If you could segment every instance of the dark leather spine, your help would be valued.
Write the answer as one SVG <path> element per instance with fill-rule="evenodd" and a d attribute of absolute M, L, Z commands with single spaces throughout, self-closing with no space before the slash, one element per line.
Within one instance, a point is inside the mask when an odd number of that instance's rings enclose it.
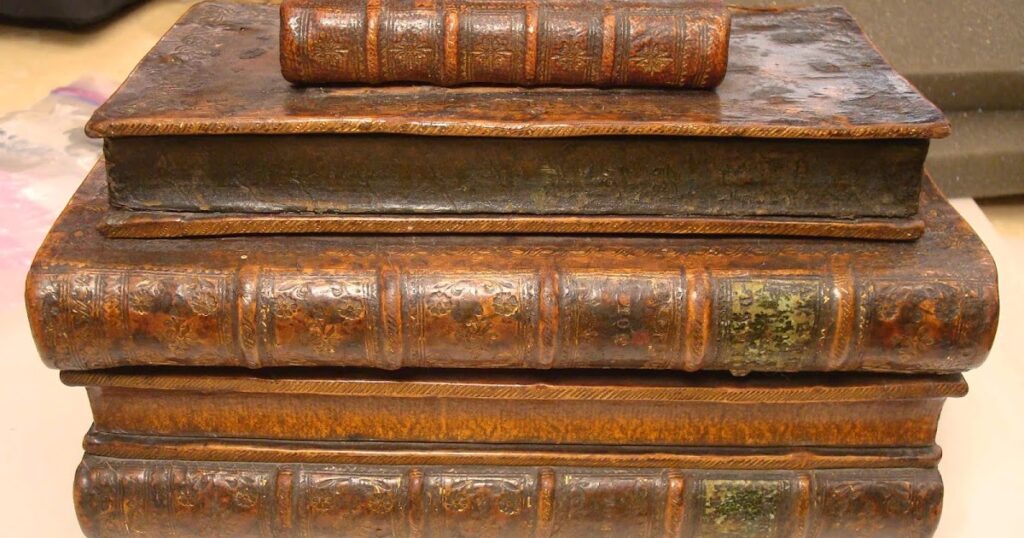
<path fill-rule="evenodd" d="M 715 536 L 790 536 L 931 537 L 940 516 L 943 487 L 935 469 L 858 469 L 790 471 L 732 471 L 669 469 L 458 466 L 388 466 L 123 460 L 86 455 L 75 480 L 76 509 L 85 535 L 96 537 L 148 535 L 173 536 L 475 536 L 479 537 L 628 536 L 646 537 Z"/>
<path fill-rule="evenodd" d="M 731 16 L 720 0 L 604 0 L 286 0 L 281 7 L 281 64 L 284 77 L 297 84 L 419 82 L 448 86 L 473 83 L 615 87 L 674 87 L 709 89 L 718 85 L 726 74 Z"/>

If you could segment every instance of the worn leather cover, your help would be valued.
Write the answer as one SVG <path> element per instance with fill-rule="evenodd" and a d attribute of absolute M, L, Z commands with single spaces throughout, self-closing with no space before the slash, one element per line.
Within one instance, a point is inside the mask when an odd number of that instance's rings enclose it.
<path fill-rule="evenodd" d="M 729 45 L 730 13 L 720 0 L 614 0 L 599 3 L 582 0 L 284 0 L 281 9 L 281 66 L 284 77 L 299 84 L 422 82 L 448 86 L 477 83 L 532 85 L 714 88 L 725 76 Z"/>
<path fill-rule="evenodd" d="M 994 336 L 999 305 L 994 261 L 978 237 L 929 183 L 922 198 L 926 233 L 915 242 L 839 241 L 754 237 L 434 236 L 260 236 L 188 239 L 110 239 L 98 232 L 108 209 L 100 172 L 88 179 L 41 246 L 28 278 L 26 297 L 31 327 L 44 362 L 63 370 L 152 364 L 203 366 L 332 366 L 486 368 L 625 368 L 746 371 L 859 370 L 910 372 L 954 372 L 972 368 L 984 361 Z"/>
<path fill-rule="evenodd" d="M 583 215 L 461 214 L 416 215 L 400 214 L 355 214 L 271 213 L 267 214 L 122 210 L 111 208 L 99 228 L 105 236 L 116 238 L 174 238 L 280 234 L 578 234 L 605 235 L 750 235 L 891 240 L 917 240 L 924 232 L 924 222 L 917 218 L 873 219 L 869 218 L 843 219 L 780 217 L 658 217 L 634 215 Z"/>
<path fill-rule="evenodd" d="M 302 212 L 325 216 L 361 214 L 431 216 L 480 214 L 495 216 L 626 216 L 682 218 L 765 219 L 804 218 L 848 224 L 861 217 L 910 221 L 917 216 L 923 164 L 930 144 L 924 140 L 756 140 L 744 138 L 629 136 L 554 138 L 441 137 L 377 134 L 370 135 L 190 136 L 140 136 L 105 140 L 112 206 L 129 211 L 195 212 L 220 215 L 229 212 L 290 217 Z"/>
<path fill-rule="evenodd" d="M 473 536 L 477 537 L 596 536 L 855 536 L 859 537 L 930 536 L 938 523 L 942 496 L 934 428 L 944 399 L 966 393 L 962 376 L 755 376 L 739 380 L 720 375 L 667 376 L 649 373 L 494 372 L 453 376 L 432 372 L 371 373 L 350 370 L 218 371 L 204 375 L 188 369 L 135 369 L 112 372 L 65 372 L 64 382 L 88 387 L 96 423 L 84 442 L 86 455 L 75 479 L 76 510 L 87 536 L 171 535 L 266 536 Z"/>
<path fill-rule="evenodd" d="M 391 86 L 373 87 L 295 88 L 281 76 L 277 58 L 279 16 L 275 7 L 208 3 L 195 7 L 159 43 L 87 127 L 91 136 L 105 137 L 112 204 L 121 209 L 252 213 L 501 214 L 852 218 L 914 218 L 929 139 L 946 135 L 949 128 L 942 114 L 888 66 L 844 10 L 827 8 L 737 13 L 734 17 L 729 76 L 714 92 L 647 89 Z"/>
<path fill-rule="evenodd" d="M 161 40 L 108 102 L 102 105 L 86 129 L 95 137 L 183 135 L 318 133 L 396 133 L 445 136 L 558 137 L 616 135 L 666 135 L 804 138 L 932 138 L 949 134 L 944 116 L 886 63 L 846 11 L 838 7 L 738 12 L 734 17 L 729 76 L 715 92 L 690 92 L 650 89 L 621 90 L 494 87 L 444 88 L 428 86 L 349 87 L 296 89 L 281 77 L 278 62 L 278 7 L 207 1 L 192 8 Z"/>
<path fill-rule="evenodd" d="M 378 441 L 420 443 L 506 443 L 520 445 L 582 445 L 688 447 L 932 447 L 941 408 L 946 398 L 963 396 L 968 388 L 960 376 L 896 376 L 795 374 L 786 378 L 764 373 L 744 378 L 706 372 L 689 376 L 666 376 L 657 372 L 535 371 L 522 372 L 492 371 L 452 372 L 297 369 L 252 372 L 243 370 L 146 370 L 127 372 L 63 372 L 64 383 L 88 387 L 96 431 L 149 436 L 281 439 L 299 441 Z"/>
<path fill-rule="evenodd" d="M 290 464 L 263 462 L 144 460 L 85 456 L 75 478 L 76 511 L 86 537 L 170 536 L 287 537 L 347 536 L 516 538 L 613 536 L 646 537 L 853 537 L 872 538 L 933 536 L 941 512 L 943 487 L 938 470 L 913 468 L 740 471 L 700 469 L 492 465 L 484 467 L 462 464 L 457 456 L 444 466 L 408 464 L 404 465 Z"/>

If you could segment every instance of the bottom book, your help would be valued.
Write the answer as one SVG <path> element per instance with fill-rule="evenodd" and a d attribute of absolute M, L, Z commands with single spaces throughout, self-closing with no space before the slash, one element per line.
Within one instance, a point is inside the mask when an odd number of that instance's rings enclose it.
<path fill-rule="evenodd" d="M 943 486 L 936 468 L 938 448 L 825 450 L 712 450 L 657 452 L 648 449 L 417 444 L 316 443 L 139 437 L 94 433 L 86 438 L 86 454 L 75 481 L 76 509 L 87 536 L 188 536 L 509 537 L 784 537 L 927 537 L 933 534 L 940 516 Z"/>

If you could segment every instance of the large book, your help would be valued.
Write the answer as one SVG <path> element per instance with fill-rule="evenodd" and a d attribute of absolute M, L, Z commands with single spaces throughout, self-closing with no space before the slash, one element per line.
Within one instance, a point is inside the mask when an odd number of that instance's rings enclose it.
<path fill-rule="evenodd" d="M 602 2 L 574 0 L 284 0 L 281 9 L 281 66 L 284 77 L 299 84 L 422 82 L 448 86 L 473 83 L 532 85 L 713 88 L 724 79 L 729 47 L 730 13 L 720 0 L 613 0 Z"/>
<path fill-rule="evenodd" d="M 119 209 L 199 212 L 440 215 L 598 215 L 684 217 L 761 217 L 915 219 L 929 140 L 949 133 L 945 117 L 884 61 L 844 9 L 830 8 L 738 12 L 733 18 L 729 75 L 714 92 L 650 89 L 459 87 L 400 85 L 297 88 L 281 77 L 278 7 L 212 2 L 196 6 L 161 40 L 87 126 L 89 136 L 105 138 L 111 204 Z"/>
<path fill-rule="evenodd" d="M 263 439 L 307 443 L 310 458 L 320 458 L 316 443 L 342 441 L 376 443 L 436 444 L 448 448 L 465 444 L 511 445 L 545 454 L 548 447 L 610 446 L 640 450 L 647 458 L 698 465 L 700 450 L 717 447 L 754 449 L 777 465 L 799 465 L 786 451 L 768 457 L 781 446 L 835 465 L 871 466 L 865 459 L 846 463 L 835 450 L 856 448 L 868 450 L 901 447 L 910 459 L 934 457 L 935 430 L 945 399 L 963 396 L 968 388 L 959 374 L 932 376 L 788 374 L 757 374 L 741 379 L 717 372 L 670 377 L 658 372 L 473 372 L 427 371 L 371 372 L 349 369 L 198 370 L 146 368 L 114 371 L 62 372 L 65 384 L 87 387 L 96 434 L 220 441 L 227 439 Z M 215 460 L 226 447 L 210 444 L 206 449 Z M 680 446 L 697 450 L 697 456 L 675 454 Z"/>
<path fill-rule="evenodd" d="M 362 372 L 352 370 L 294 369 L 198 371 L 186 368 L 128 368 L 115 370 L 61 373 L 64 382 L 88 388 L 95 423 L 84 442 L 86 455 L 75 482 L 75 501 L 83 528 L 89 536 L 165 535 L 272 536 L 659 536 L 930 536 L 938 520 L 942 495 L 934 428 L 944 399 L 966 393 L 962 376 L 811 375 L 757 375 L 742 379 L 708 373 L 674 377 L 642 372 L 614 375 L 574 372 L 464 373 L 454 377 L 436 371 Z"/>
<path fill-rule="evenodd" d="M 43 361 L 56 368 L 78 370 L 134 365 L 240 366 L 327 366 L 489 368 L 600 368 L 757 371 L 823 371 L 958 372 L 980 365 L 992 345 L 998 315 L 997 268 L 982 242 L 930 182 L 922 198 L 926 232 L 917 242 L 835 241 L 795 238 L 733 237 L 440 236 L 258 236 L 186 239 L 109 239 L 98 231 L 108 209 L 102 165 L 98 165 L 43 242 L 28 277 L 26 295 L 30 324 Z"/>
<path fill-rule="evenodd" d="M 926 538 L 933 535 L 941 512 L 943 485 L 935 468 L 732 470 L 680 468 L 588 467 L 496 464 L 491 466 L 466 464 L 456 455 L 443 465 L 405 464 L 293 464 L 258 461 L 187 461 L 160 459 L 122 459 L 86 455 L 75 478 L 76 509 L 83 530 L 88 537 L 170 536 L 279 537 L 382 537 L 567 538 L 604 536 L 645 538 L 792 537 Z"/>

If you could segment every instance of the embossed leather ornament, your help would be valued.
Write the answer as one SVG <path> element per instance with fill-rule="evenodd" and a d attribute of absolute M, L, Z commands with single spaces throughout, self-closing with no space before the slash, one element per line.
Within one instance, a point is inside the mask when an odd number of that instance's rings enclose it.
<path fill-rule="evenodd" d="M 958 372 L 983 362 L 995 333 L 998 305 L 994 262 L 982 243 L 929 182 L 922 198 L 926 233 L 915 242 L 844 241 L 803 238 L 429 235 L 347 236 L 262 236 L 158 240 L 105 238 L 99 231 L 107 206 L 101 163 L 65 212 L 39 252 L 28 281 L 27 301 L 32 328 L 44 361 L 62 370 L 161 364 L 197 366 L 325 366 L 503 368 L 632 368 L 685 370 Z"/>
<path fill-rule="evenodd" d="M 397 466 L 121 459 L 85 456 L 75 480 L 76 507 L 83 529 L 88 537 L 127 537 L 142 533 L 169 536 L 192 536 L 213 533 L 222 536 L 353 536 L 438 537 L 459 536 L 525 538 L 537 536 L 736 537 L 931 536 L 938 524 L 943 488 L 935 469 L 844 469 L 803 471 L 709 471 L 670 469 L 475 466 Z"/>
<path fill-rule="evenodd" d="M 592 536 L 856 536 L 861 537 L 930 536 L 937 524 L 943 496 L 933 428 L 945 397 L 962 396 L 967 389 L 960 376 L 824 376 L 758 377 L 741 380 L 701 373 L 678 380 L 655 374 L 590 375 L 561 372 L 449 376 L 423 372 L 376 373 L 311 370 L 254 374 L 236 371 L 190 372 L 145 369 L 132 372 L 66 373 L 65 382 L 88 387 L 97 425 L 85 440 L 86 454 L 75 480 L 76 509 L 88 536 L 124 536 L 145 532 L 165 535 L 284 536 L 342 535 L 523 537 Z M 590 424 L 600 443 L 510 441 L 584 431 Z M 677 432 L 681 429 L 711 435 L 704 442 L 652 441 L 651 431 Z M 419 429 L 431 442 L 389 442 Z M 336 428 L 346 441 L 322 433 L 305 438 L 319 424 Z M 453 442 L 448 432 L 474 429 L 479 436 Z M 408 410 L 391 415 L 392 404 L 407 399 Z M 247 433 L 235 429 L 244 422 L 260 428 Z M 750 436 L 753 431 L 772 432 L 773 440 Z M 578 405 L 596 406 L 577 414 Z M 721 416 L 744 417 L 723 423 Z"/>
<path fill-rule="evenodd" d="M 725 76 L 731 21 L 730 13 L 720 0 L 614 0 L 603 2 L 570 0 L 284 0 L 281 9 L 281 71 L 292 83 L 316 85 L 336 83 L 375 84 L 394 82 L 421 82 L 449 86 L 472 83 L 617 87 L 715 88 Z"/>
<path fill-rule="evenodd" d="M 918 201 L 929 140 L 949 134 L 945 117 L 887 64 L 845 10 L 834 8 L 739 12 L 733 17 L 728 76 L 715 91 L 495 86 L 442 87 L 406 84 L 297 88 L 282 78 L 278 61 L 278 8 L 213 2 L 196 6 L 161 40 L 109 102 L 100 107 L 86 129 L 90 136 L 104 138 L 112 205 L 120 210 L 275 215 L 505 216 L 711 218 L 753 220 L 820 219 L 855 228 L 860 219 L 893 219 L 908 225 L 919 223 Z M 463 226 L 457 221 L 443 230 L 457 231 Z"/>
<path fill-rule="evenodd" d="M 216 2 L 198 4 L 165 36 L 88 126 L 89 135 L 105 138 L 105 155 L 46 237 L 28 276 L 25 303 L 41 357 L 70 385 L 86 387 L 94 419 L 74 488 L 82 531 L 91 536 L 448 536 L 548 538 L 567 536 L 714 537 L 929 537 L 935 531 L 943 500 L 935 433 L 944 400 L 967 393 L 960 372 L 981 364 L 994 341 L 999 305 L 994 259 L 922 171 L 929 140 L 949 133 L 945 117 L 890 68 L 843 9 L 734 11 L 728 76 L 715 91 L 633 88 L 396 85 L 299 88 L 280 76 L 277 7 Z M 366 33 L 327 59 L 375 82 L 402 70 L 412 79 L 442 61 L 437 81 L 585 82 L 600 85 L 699 82 L 721 65 L 694 67 L 691 20 L 633 14 L 663 0 L 533 3 L 508 0 L 373 0 L 328 21 L 335 45 Z M 596 20 L 602 23 L 568 39 L 545 9 L 569 5 Z M 442 47 L 429 48 L 406 38 L 437 21 L 448 21 Z M 663 55 L 664 38 L 684 47 Z M 351 229 L 360 217 L 378 228 Z"/>

